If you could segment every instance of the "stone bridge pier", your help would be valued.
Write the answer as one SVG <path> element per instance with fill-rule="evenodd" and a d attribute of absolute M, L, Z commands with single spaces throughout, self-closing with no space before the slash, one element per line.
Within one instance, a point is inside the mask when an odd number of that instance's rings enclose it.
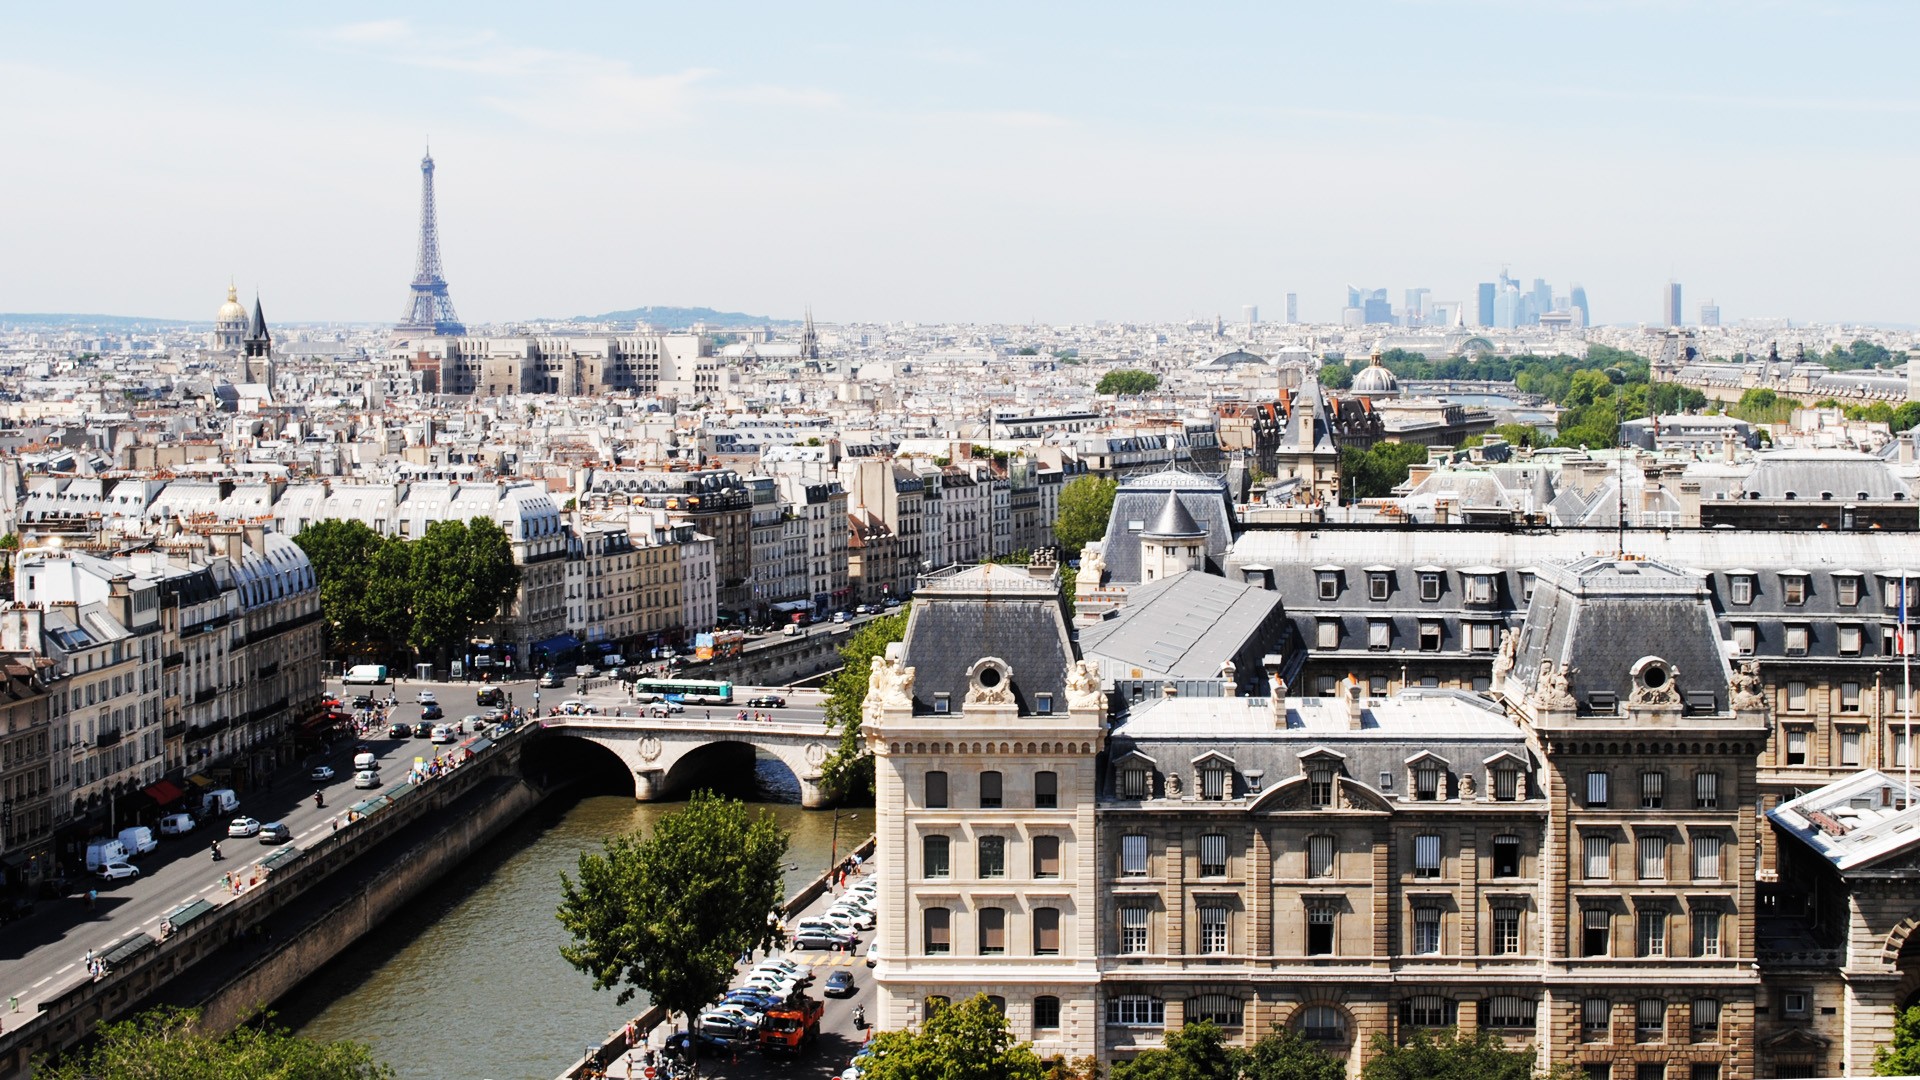
<path fill-rule="evenodd" d="M 632 776 L 636 800 L 652 801 L 679 796 L 697 779 L 697 768 L 680 768 L 688 758 L 703 752 L 723 752 L 726 747 L 736 748 L 749 770 L 751 754 L 761 750 L 779 759 L 798 781 L 801 806 L 811 810 L 827 806 L 822 784 L 822 768 L 833 748 L 834 736 L 819 723 L 745 722 L 731 720 L 692 720 L 681 717 L 655 718 L 597 716 L 549 716 L 541 721 L 548 731 L 591 741 L 615 753 Z M 736 768 L 731 761 L 720 767 Z"/>

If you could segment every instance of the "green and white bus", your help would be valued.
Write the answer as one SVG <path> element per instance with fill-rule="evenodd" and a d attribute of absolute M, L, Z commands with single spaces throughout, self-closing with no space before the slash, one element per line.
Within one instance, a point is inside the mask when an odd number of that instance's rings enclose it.
<path fill-rule="evenodd" d="M 639 679 L 633 686 L 638 694 L 649 694 L 685 704 L 722 705 L 731 703 L 733 696 L 733 686 L 731 682 L 683 679 L 655 679 Z"/>

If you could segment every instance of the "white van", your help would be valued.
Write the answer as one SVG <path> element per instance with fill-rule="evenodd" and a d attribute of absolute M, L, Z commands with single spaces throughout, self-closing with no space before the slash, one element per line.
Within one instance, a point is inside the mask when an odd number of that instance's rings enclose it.
<path fill-rule="evenodd" d="M 136 826 L 121 830 L 118 839 L 132 857 L 137 857 L 157 850 L 158 844 L 152 829 L 144 826 Z"/>
<path fill-rule="evenodd" d="M 353 767 L 355 771 L 378 771 L 378 759 L 370 752 L 363 752 L 356 755 L 353 761 Z"/>
<path fill-rule="evenodd" d="M 168 814 L 159 820 L 159 831 L 162 836 L 183 835 L 193 830 L 196 824 L 195 820 L 191 815 L 183 813 Z"/>
<path fill-rule="evenodd" d="M 86 867 L 88 871 L 97 871 L 103 864 L 128 861 L 127 848 L 117 839 L 97 839 L 89 842 L 86 853 Z"/>
<path fill-rule="evenodd" d="M 388 668 L 382 665 L 354 665 L 342 677 L 343 684 L 385 684 L 388 680 Z"/>
<path fill-rule="evenodd" d="M 237 810 L 241 804 L 234 789 L 216 789 L 206 793 L 202 798 L 201 809 L 201 817 L 218 817 L 230 814 Z"/>

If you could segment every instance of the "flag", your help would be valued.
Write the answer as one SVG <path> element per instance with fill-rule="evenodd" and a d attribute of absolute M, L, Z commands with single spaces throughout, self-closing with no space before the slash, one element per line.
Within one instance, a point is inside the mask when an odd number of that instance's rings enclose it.
<path fill-rule="evenodd" d="M 1899 655 L 1909 655 L 1907 604 L 1907 581 L 1903 574 L 1900 582 L 1898 623 L 1896 629 L 1896 650 Z"/>

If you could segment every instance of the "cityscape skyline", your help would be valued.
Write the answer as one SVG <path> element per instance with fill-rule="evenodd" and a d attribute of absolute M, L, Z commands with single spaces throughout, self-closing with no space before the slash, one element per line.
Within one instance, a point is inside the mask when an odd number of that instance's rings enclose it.
<path fill-rule="evenodd" d="M 1390 281 L 1472 306 L 1475 286 L 1500 265 L 1545 269 L 1602 297 L 1594 322 L 1661 322 L 1661 282 L 1677 279 L 1718 300 L 1725 317 L 1901 324 L 1912 320 L 1896 266 L 1871 257 L 1843 282 L 1815 271 L 1833 235 L 1912 236 L 1913 215 L 1896 188 L 1908 156 L 1889 135 L 1920 108 L 1893 73 L 1920 14 L 1884 4 L 1777 5 L 1730 20 L 1724 3 L 1629 10 L 1484 4 L 1397 4 L 1394 35 L 1369 36 L 1355 53 L 1316 47 L 1356 29 L 1336 13 L 1203 11 L 1163 28 L 1142 9 L 1118 8 L 1094 25 L 1061 12 L 1024 19 L 1021 37 L 911 18 L 847 27 L 762 8 L 715 43 L 697 14 L 596 11 L 540 21 L 506 8 L 443 9 L 406 21 L 251 13 L 201 33 L 159 13 L 124 7 L 106 32 L 26 10 L 0 17 L 0 85 L 22 106 L 0 119 L 0 138 L 33 151 L 5 184 L 14 204 L 39 208 L 0 228 L 14 259 L 0 274 L 8 309 L 198 317 L 202 282 L 234 277 L 273 292 L 293 320 L 371 321 L 389 317 L 392 282 L 413 260 L 415 163 L 428 136 L 439 145 L 447 257 L 470 320 L 485 323 L 659 304 L 703 304 L 794 317 L 807 306 L 845 319 L 982 322 L 1170 321 L 1300 300 L 1302 320 L 1339 322 L 1342 281 Z M 1782 96 L 1771 75 L 1826 44 L 1855 51 L 1817 95 Z M 238 94 L 220 56 L 272 55 Z M 207 133 L 228 133 L 250 132 L 248 154 L 209 153 Z M 1765 228 L 1790 204 L 1797 228 L 1778 236 Z M 1502 70 L 1481 72 L 1463 58 L 1496 52 Z M 45 56 L 91 55 L 85 68 L 47 63 Z M 1832 170 L 1832 159 L 1875 161 L 1878 167 Z M 1579 56 L 1550 44 L 1580 39 Z"/>

